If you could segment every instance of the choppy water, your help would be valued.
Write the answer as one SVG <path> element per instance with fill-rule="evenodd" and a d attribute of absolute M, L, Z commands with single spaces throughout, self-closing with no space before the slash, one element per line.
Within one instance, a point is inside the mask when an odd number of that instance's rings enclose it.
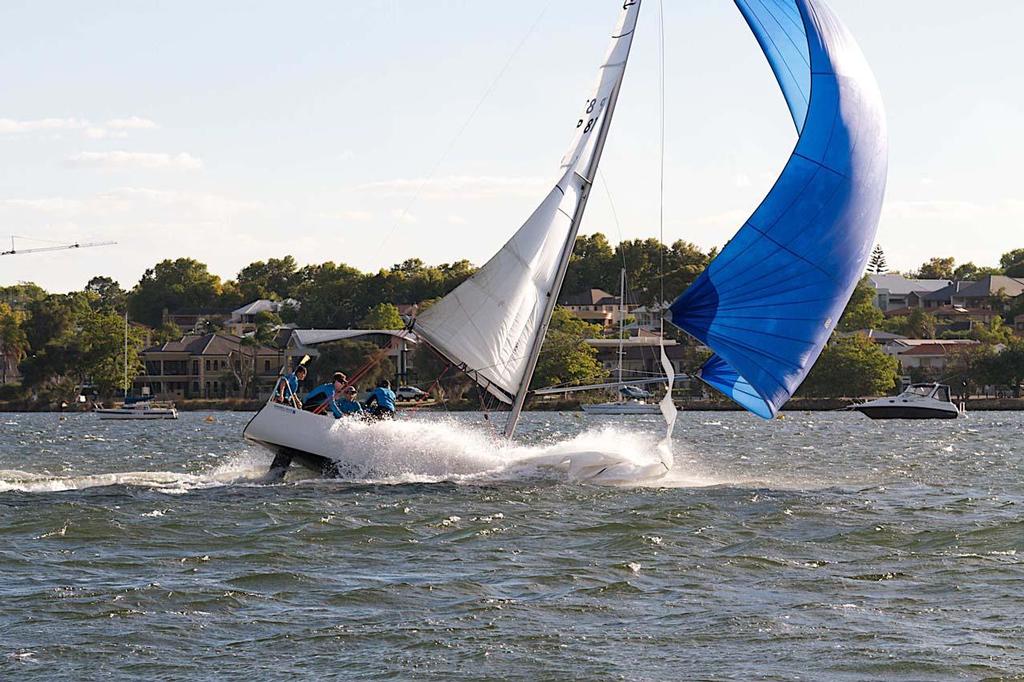
<path fill-rule="evenodd" d="M 682 413 L 675 435 L 676 472 L 656 482 L 628 481 L 658 459 L 659 420 L 528 414 L 523 444 L 504 448 L 475 414 L 446 423 L 433 414 L 383 432 L 345 434 L 377 450 L 359 483 L 317 480 L 295 472 L 281 485 L 259 484 L 270 457 L 239 442 L 246 414 L 184 414 L 179 422 L 125 423 L 96 421 L 92 416 L 0 415 L 0 678 L 319 679 L 735 679 L 929 680 L 1011 678 L 1024 670 L 1024 414 L 980 413 L 956 422 L 876 423 L 851 413 L 793 415 L 768 424 L 740 414 Z M 583 453 L 586 458 L 628 461 L 617 469 L 626 485 L 594 485 L 551 463 Z"/>

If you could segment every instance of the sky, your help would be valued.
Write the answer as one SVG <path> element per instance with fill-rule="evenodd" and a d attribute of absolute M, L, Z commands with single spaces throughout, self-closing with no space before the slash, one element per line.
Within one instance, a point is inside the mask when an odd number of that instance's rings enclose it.
<path fill-rule="evenodd" d="M 196 257 L 226 280 L 252 261 L 291 254 L 301 263 L 344 262 L 369 272 L 415 257 L 430 263 L 488 260 L 529 215 L 555 179 L 582 101 L 593 84 L 622 0 L 545 0 L 511 3 L 494 0 L 397 0 L 273 2 L 239 1 L 74 2 L 6 0 L 0 6 L 0 248 L 9 249 L 10 234 L 54 242 L 117 241 L 113 247 L 0 257 L 0 286 L 31 280 L 52 291 L 78 290 L 94 275 L 112 276 L 128 289 L 161 258 Z M 971 5 L 945 0 L 830 0 L 860 43 L 880 83 L 890 124 L 890 178 L 878 239 L 892 269 L 911 270 L 933 255 L 994 266 L 1003 252 L 1024 246 L 1024 196 L 1018 164 L 1024 153 L 1024 78 L 1018 42 L 1024 7 L 1020 0 L 986 0 Z M 688 240 L 705 249 L 725 244 L 768 192 L 792 150 L 797 135 L 771 70 L 733 3 L 728 0 L 665 0 L 665 240 Z M 612 241 L 659 236 L 659 4 L 648 0 L 583 233 L 604 232 Z M 43 241 L 15 240 L 18 249 L 47 245 Z"/>

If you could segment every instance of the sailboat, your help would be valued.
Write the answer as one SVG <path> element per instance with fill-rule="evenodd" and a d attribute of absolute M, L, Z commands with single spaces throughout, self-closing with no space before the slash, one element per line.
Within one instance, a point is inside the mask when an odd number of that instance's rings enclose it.
<path fill-rule="evenodd" d="M 121 403 L 109 408 L 97 404 L 93 410 L 101 420 L 178 420 L 178 413 L 173 404 L 153 404 L 151 396 L 134 397 L 130 396 L 130 384 L 128 376 L 128 336 L 129 326 L 127 313 L 124 315 L 124 347 L 123 384 L 124 398 Z"/>
<path fill-rule="evenodd" d="M 417 317 L 411 331 L 479 385 L 489 395 L 511 407 L 504 431 L 506 438 L 513 437 L 524 406 L 546 332 L 568 265 L 609 131 L 626 70 L 641 4 L 640 0 L 617 1 L 620 13 L 607 55 L 600 66 L 598 83 L 587 98 L 575 123 L 572 141 L 560 164 L 557 181 L 534 212 L 499 251 L 469 279 Z M 244 438 L 276 452 L 274 471 L 293 461 L 318 471 L 337 471 L 337 461 L 349 461 L 360 454 L 341 452 L 345 445 L 330 437 L 332 421 L 281 403 L 268 402 L 244 429 Z"/>
<path fill-rule="evenodd" d="M 827 341 L 866 264 L 874 239 L 884 192 L 887 163 L 884 115 L 876 83 L 857 45 L 835 15 L 819 0 L 735 0 L 765 53 L 786 97 L 799 135 L 796 149 L 778 182 L 758 210 L 695 283 L 672 304 L 668 319 L 716 352 L 698 376 L 756 414 L 771 419 L 801 383 Z M 595 89 L 585 102 L 553 188 L 505 246 L 473 276 L 418 317 L 410 331 L 473 380 L 489 395 L 511 407 L 503 434 L 514 436 L 604 149 L 627 66 L 641 4 L 640 0 L 616 0 L 621 13 Z M 332 437 L 333 421 L 271 400 L 252 419 L 244 430 L 244 437 L 277 453 L 272 470 L 282 471 L 293 461 L 315 470 L 337 473 L 342 465 L 373 453 L 347 452 L 344 440 Z M 671 400 L 673 371 L 662 348 L 662 362 L 670 390 L 661 404 L 671 431 L 675 410 Z M 662 460 L 666 472 L 671 466 L 670 454 Z"/>
<path fill-rule="evenodd" d="M 623 371 L 626 307 L 626 271 L 624 267 L 620 273 L 619 322 L 619 342 L 617 352 L 616 382 L 608 386 L 618 393 L 618 399 L 610 402 L 581 405 L 581 409 L 588 414 L 603 415 L 643 415 L 660 414 L 660 405 L 647 403 L 645 399 L 651 395 L 639 386 L 623 383 Z"/>

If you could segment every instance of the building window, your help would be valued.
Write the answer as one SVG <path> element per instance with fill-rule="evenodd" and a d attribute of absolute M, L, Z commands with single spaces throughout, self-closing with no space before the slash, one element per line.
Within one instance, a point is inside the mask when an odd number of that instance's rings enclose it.
<path fill-rule="evenodd" d="M 205 371 L 210 372 L 211 368 L 210 360 L 206 359 L 208 360 L 205 360 Z"/>
<path fill-rule="evenodd" d="M 264 371 L 268 373 L 271 371 L 271 361 L 269 360 L 265 360 L 264 363 Z"/>

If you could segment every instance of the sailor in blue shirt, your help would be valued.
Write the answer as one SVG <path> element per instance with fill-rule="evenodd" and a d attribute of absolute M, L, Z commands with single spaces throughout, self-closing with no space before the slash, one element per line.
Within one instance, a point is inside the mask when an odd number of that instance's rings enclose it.
<path fill-rule="evenodd" d="M 362 418 L 364 415 L 362 405 L 355 398 L 357 394 L 357 389 L 353 386 L 349 386 L 331 404 L 331 410 L 336 419 L 348 416 L 358 418 Z"/>
<path fill-rule="evenodd" d="M 332 382 L 325 383 L 315 388 L 308 393 L 303 404 L 303 409 L 307 411 L 318 411 L 326 405 L 329 407 L 333 404 L 336 396 L 341 394 L 347 379 L 346 375 L 340 372 L 336 372 L 333 376 Z"/>
<path fill-rule="evenodd" d="M 294 371 L 286 375 L 278 382 L 277 395 L 278 402 L 285 403 L 298 403 L 298 391 L 299 383 L 304 380 L 307 371 L 305 366 L 299 365 Z"/>
<path fill-rule="evenodd" d="M 371 416 L 380 419 L 389 419 L 394 417 L 396 398 L 395 393 L 391 390 L 391 386 L 389 381 L 385 379 L 378 384 L 378 387 L 373 390 L 366 402 L 366 407 Z"/>

